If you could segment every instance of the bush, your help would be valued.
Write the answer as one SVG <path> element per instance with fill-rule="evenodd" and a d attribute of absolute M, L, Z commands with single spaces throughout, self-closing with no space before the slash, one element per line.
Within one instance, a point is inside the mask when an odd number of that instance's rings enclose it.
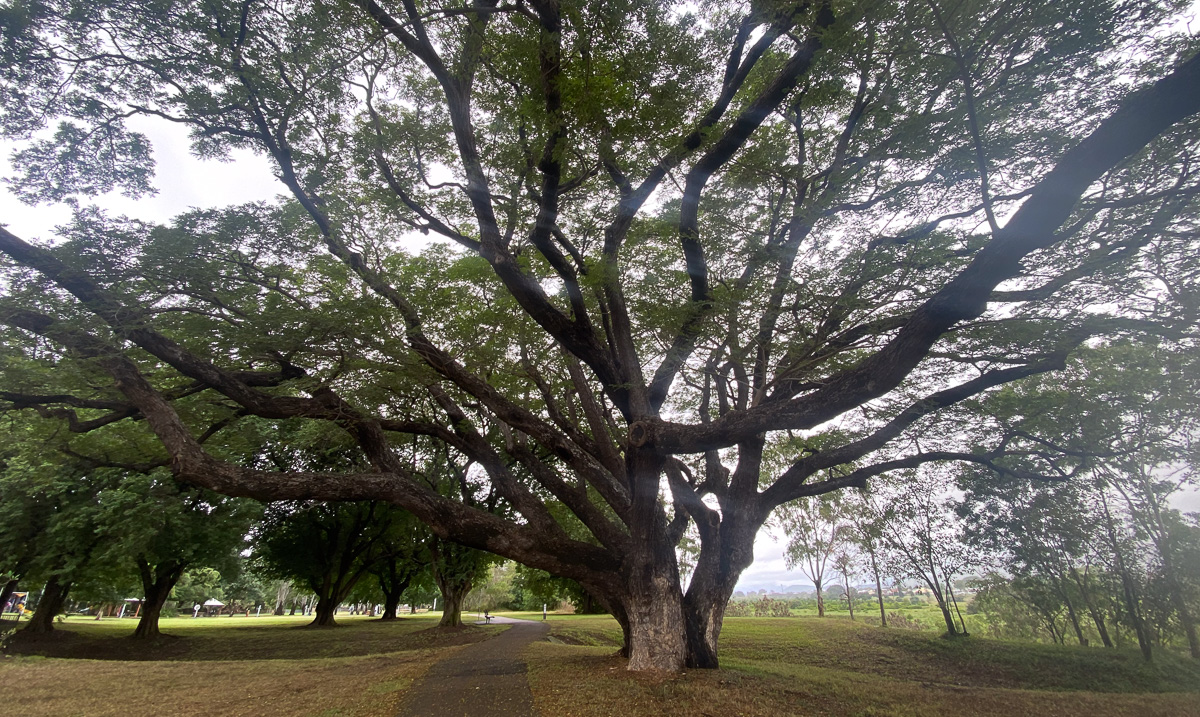
<path fill-rule="evenodd" d="M 888 616 L 888 626 L 902 629 L 919 630 L 924 630 L 926 626 L 917 619 L 908 616 L 903 613 L 891 612 Z"/>
<path fill-rule="evenodd" d="M 791 607 L 788 601 L 779 599 L 775 600 L 764 597 L 755 601 L 732 600 L 727 603 L 725 611 L 725 617 L 792 617 Z"/>

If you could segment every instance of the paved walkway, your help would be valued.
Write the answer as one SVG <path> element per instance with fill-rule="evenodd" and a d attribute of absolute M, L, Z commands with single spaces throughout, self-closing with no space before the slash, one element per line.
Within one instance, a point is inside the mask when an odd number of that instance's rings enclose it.
<path fill-rule="evenodd" d="M 468 646 L 452 657 L 437 663 L 409 690 L 401 709 L 400 717 L 529 717 L 534 714 L 532 699 L 526 678 L 526 666 L 519 656 L 525 646 L 545 636 L 550 628 L 544 623 L 495 616 L 492 624 L 511 624 L 509 628 L 499 635 L 483 642 Z"/>

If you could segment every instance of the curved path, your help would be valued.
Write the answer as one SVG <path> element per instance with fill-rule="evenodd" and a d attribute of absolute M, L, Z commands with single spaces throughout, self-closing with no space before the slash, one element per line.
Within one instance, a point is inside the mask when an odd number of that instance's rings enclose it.
<path fill-rule="evenodd" d="M 452 657 L 437 663 L 410 689 L 404 700 L 400 717 L 529 717 L 534 714 L 532 699 L 526 678 L 526 665 L 518 656 L 526 645 L 544 637 L 550 631 L 546 623 L 493 616 L 493 623 L 512 626 L 494 638 L 468 646 Z"/>

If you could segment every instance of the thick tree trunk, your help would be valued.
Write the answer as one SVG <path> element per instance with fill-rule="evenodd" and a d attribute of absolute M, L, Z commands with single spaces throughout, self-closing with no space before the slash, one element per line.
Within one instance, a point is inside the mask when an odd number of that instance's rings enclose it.
<path fill-rule="evenodd" d="M 60 583 L 56 577 L 51 577 L 44 589 L 36 610 L 27 625 L 23 628 L 23 632 L 42 634 L 53 631 L 54 618 L 61 613 L 71 586 L 71 582 Z"/>
<path fill-rule="evenodd" d="M 132 637 L 139 639 L 151 639 L 156 638 L 160 635 L 159 626 L 159 620 L 162 608 L 170 592 L 170 587 L 166 590 L 152 595 L 146 594 L 144 609 Z"/>
<path fill-rule="evenodd" d="M 730 515 L 707 540 L 702 539 L 702 550 L 683 602 L 683 610 L 687 642 L 686 667 L 715 669 L 719 667 L 717 648 L 725 610 L 741 573 L 752 563 L 754 541 L 759 525 L 752 519 L 739 520 Z"/>
<path fill-rule="evenodd" d="M 631 548 L 624 558 L 622 608 L 627 622 L 628 670 L 644 672 L 680 672 L 684 667 L 688 651 L 683 606 L 683 597 L 675 551 L 676 543 L 669 537 L 668 520 L 658 497 L 664 468 L 664 459 L 648 451 L 633 450 L 628 460 L 631 483 L 632 506 L 629 513 Z"/>
<path fill-rule="evenodd" d="M 139 558 L 138 563 L 143 584 L 144 602 L 141 609 L 139 622 L 132 637 L 140 639 L 152 639 L 159 636 L 159 620 L 163 606 L 167 600 L 171 591 L 184 572 L 186 565 L 175 563 L 160 564 L 155 571 L 151 569 L 147 562 Z"/>
<path fill-rule="evenodd" d="M 311 627 L 331 627 L 336 626 L 335 613 L 340 601 L 333 597 L 319 596 L 316 607 L 314 611 L 314 620 L 308 625 Z"/>
<path fill-rule="evenodd" d="M 825 608 L 823 594 L 823 589 L 822 580 L 819 578 L 814 578 L 814 586 L 816 590 L 817 601 L 818 617 L 825 617 Z"/>
<path fill-rule="evenodd" d="M 732 586 L 718 583 L 705 586 L 699 589 L 691 585 L 683 601 L 683 612 L 687 642 L 686 667 L 714 669 L 719 667 L 717 646 L 723 623 L 724 612 L 733 589 Z"/>
<path fill-rule="evenodd" d="M 399 592 L 385 593 L 385 598 L 381 620 L 393 620 L 397 619 L 397 614 L 401 599 L 402 591 Z"/>
<path fill-rule="evenodd" d="M 463 584 L 459 581 L 437 581 L 442 600 L 443 606 L 439 627 L 458 627 L 462 625 L 461 614 L 463 603 L 471 588 L 470 583 Z"/>
<path fill-rule="evenodd" d="M 627 579 L 628 599 L 625 606 L 629 627 L 629 658 L 628 669 L 632 671 L 662 671 L 677 672 L 683 669 L 687 654 L 687 643 L 681 591 L 674 555 L 666 564 L 642 554 Z"/>
<path fill-rule="evenodd" d="M 382 620 L 392 620 L 397 619 L 397 611 L 403 594 L 419 571 L 412 566 L 402 564 L 400 558 L 392 556 L 377 575 L 380 587 L 385 599 L 383 609 Z"/>

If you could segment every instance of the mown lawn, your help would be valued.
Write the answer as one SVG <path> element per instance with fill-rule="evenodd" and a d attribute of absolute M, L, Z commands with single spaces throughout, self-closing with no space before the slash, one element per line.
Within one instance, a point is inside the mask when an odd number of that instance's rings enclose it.
<path fill-rule="evenodd" d="M 375 717 L 395 715 L 405 690 L 435 662 L 464 645 L 484 639 L 504 627 L 436 630 L 436 614 L 388 622 L 362 617 L 340 617 L 341 628 L 305 629 L 310 618 L 178 618 L 161 620 L 162 631 L 169 636 L 149 645 L 129 638 L 136 623 L 132 620 L 72 618 L 60 624 L 54 635 L 32 641 L 18 637 L 8 643 L 7 656 L 0 658 L 0 682 L 5 713 L 49 717 L 156 716 L 295 716 L 302 715 Z"/>
<path fill-rule="evenodd" d="M 1154 665 L 1145 665 L 1137 652 L 1005 642 L 977 637 L 950 640 L 927 632 L 881 628 L 840 618 L 728 618 L 722 634 L 720 671 L 696 670 L 671 678 L 633 677 L 613 655 L 620 642 L 620 629 L 612 619 L 592 617 L 550 622 L 558 644 L 537 643 L 529 648 L 530 684 L 542 715 L 620 715 L 626 717 L 645 715 L 762 715 L 928 716 L 941 715 L 1183 716 L 1200 714 L 1200 664 L 1174 655 L 1162 655 Z"/>
<path fill-rule="evenodd" d="M 525 654 L 535 703 L 543 717 L 612 715 L 701 717 L 798 715 L 927 717 L 937 715 L 1028 715 L 1098 717 L 1200 716 L 1200 663 L 1164 653 L 1150 666 L 1135 652 L 1015 643 L 977 637 L 949 640 L 928 632 L 882 628 L 842 618 L 728 618 L 722 634 L 721 670 L 696 670 L 674 677 L 632 676 L 616 653 L 622 632 L 610 617 L 549 615 L 554 642 L 534 643 Z M 162 621 L 168 637 L 150 646 L 128 639 L 134 621 L 70 619 L 50 639 L 10 642 L 7 657 L 0 658 L 0 692 L 7 712 L 29 716 L 250 715 L 395 716 L 405 690 L 437 660 L 505 628 L 498 626 L 432 630 L 436 613 L 389 623 L 362 617 L 343 617 L 341 629 L 305 630 L 306 618 L 181 618 Z"/>

